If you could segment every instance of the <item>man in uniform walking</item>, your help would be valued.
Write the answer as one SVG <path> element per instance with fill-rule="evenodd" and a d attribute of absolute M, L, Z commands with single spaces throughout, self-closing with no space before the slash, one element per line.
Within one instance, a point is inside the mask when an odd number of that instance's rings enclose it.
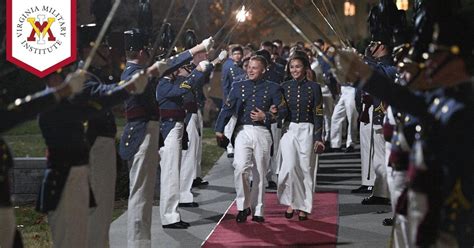
<path fill-rule="evenodd" d="M 127 160 L 130 170 L 130 192 L 128 206 L 128 222 L 127 231 L 128 247 L 151 247 L 151 219 L 153 198 L 157 167 L 159 163 L 158 151 L 159 147 L 159 112 L 155 97 L 156 81 L 152 81 L 148 85 L 144 93 L 128 98 L 125 103 L 125 114 L 127 121 L 120 143 L 120 148 L 119 152 L 122 159 Z M 122 79 L 127 79 L 142 71 L 150 60 L 147 48 L 147 38 L 141 30 L 133 29 L 124 32 L 126 54 L 127 60 L 126 68 L 122 74 Z M 213 43 L 211 38 L 198 45 L 165 61 L 159 62 L 159 76 L 166 75 L 176 70 L 186 63 L 190 61 L 195 53 L 209 49 Z"/>
<path fill-rule="evenodd" d="M 247 73 L 249 79 L 234 83 L 216 122 L 216 138 L 218 142 L 222 142 L 226 139 L 223 133 L 225 126 L 234 113 L 237 117 L 237 124 L 232 136 L 232 140 L 235 148 L 235 153 L 233 165 L 235 169 L 234 172 L 234 179 L 237 195 L 236 200 L 238 212 L 236 222 L 245 222 L 248 216 L 253 212 L 253 221 L 260 222 L 264 222 L 264 180 L 269 164 L 272 141 L 270 130 L 271 123 L 275 122 L 276 118 L 276 114 L 270 112 L 270 106 L 279 106 L 282 98 L 279 84 L 264 80 L 264 75 L 267 67 L 267 63 L 266 59 L 260 56 L 253 56 L 250 60 Z M 253 185 L 250 190 L 249 174 L 252 173 L 253 179 Z"/>

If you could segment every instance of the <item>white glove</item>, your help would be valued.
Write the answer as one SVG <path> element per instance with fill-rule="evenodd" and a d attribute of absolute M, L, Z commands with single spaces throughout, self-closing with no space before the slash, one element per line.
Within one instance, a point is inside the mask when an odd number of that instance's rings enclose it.
<path fill-rule="evenodd" d="M 154 76 L 159 77 L 167 70 L 169 69 L 169 67 L 168 63 L 164 60 L 162 60 L 155 62 L 152 66 L 151 65 L 147 71 L 150 74 Z"/>
<path fill-rule="evenodd" d="M 222 63 L 228 56 L 228 54 L 226 50 L 222 50 L 219 54 L 219 56 L 213 61 L 216 61 L 216 65 L 218 63 Z"/>
<path fill-rule="evenodd" d="M 213 40 L 212 36 L 208 38 L 204 40 L 203 40 L 201 44 L 203 45 L 207 53 L 211 48 L 212 48 L 214 44 L 214 40 Z"/>
<path fill-rule="evenodd" d="M 147 74 L 143 72 L 139 72 L 139 73 L 134 74 L 128 83 L 134 85 L 134 90 L 130 93 L 135 94 L 140 94 L 144 92 L 148 82 L 148 76 Z"/>
<path fill-rule="evenodd" d="M 202 61 L 201 61 L 198 65 L 196 69 L 199 71 L 204 72 L 210 70 L 211 64 L 208 60 L 204 60 Z"/>
<path fill-rule="evenodd" d="M 66 86 L 69 87 L 72 95 L 80 92 L 81 91 L 82 91 L 84 83 L 86 79 L 85 74 L 82 70 L 79 69 L 72 73 L 70 73 L 68 74 L 65 80 Z"/>

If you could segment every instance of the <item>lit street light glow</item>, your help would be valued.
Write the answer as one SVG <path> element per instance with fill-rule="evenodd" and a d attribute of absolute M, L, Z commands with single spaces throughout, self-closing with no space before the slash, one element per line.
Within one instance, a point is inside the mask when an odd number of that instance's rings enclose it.
<path fill-rule="evenodd" d="M 240 22 L 244 22 L 249 15 L 249 12 L 245 10 L 245 6 L 241 6 L 243 7 L 237 12 L 236 17 L 237 21 Z"/>

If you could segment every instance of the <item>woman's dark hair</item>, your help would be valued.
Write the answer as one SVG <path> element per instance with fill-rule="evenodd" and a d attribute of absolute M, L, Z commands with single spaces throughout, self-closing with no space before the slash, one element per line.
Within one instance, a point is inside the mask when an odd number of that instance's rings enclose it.
<path fill-rule="evenodd" d="M 302 55 L 303 54 L 294 54 L 294 55 L 288 58 L 288 62 L 286 66 L 286 75 L 285 80 L 291 80 L 290 65 L 291 61 L 294 60 L 300 60 L 302 63 L 305 70 L 306 72 L 306 69 L 310 68 L 310 64 L 306 54 Z"/>

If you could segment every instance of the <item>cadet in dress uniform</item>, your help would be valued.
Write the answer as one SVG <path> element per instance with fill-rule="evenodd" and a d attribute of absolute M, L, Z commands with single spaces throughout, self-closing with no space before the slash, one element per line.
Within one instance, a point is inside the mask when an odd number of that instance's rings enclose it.
<path fill-rule="evenodd" d="M 186 116 L 184 122 L 186 128 L 187 138 L 187 149 L 183 149 L 180 173 L 180 200 L 179 207 L 198 207 L 197 203 L 193 202 L 193 196 L 191 192 L 191 187 L 200 186 L 203 181 L 201 177 L 198 181 L 198 166 L 200 171 L 200 165 L 201 156 L 197 153 L 202 153 L 201 145 L 202 147 L 202 128 L 199 116 L 199 106 L 197 98 L 197 92 L 199 87 L 203 85 L 199 84 L 206 79 L 206 74 L 194 85 L 193 90 L 189 90 L 183 97 L 183 107 L 186 113 Z M 181 70 L 186 70 L 186 73 L 180 73 L 179 77 L 187 76 L 196 67 L 193 63 L 189 66 Z"/>
<path fill-rule="evenodd" d="M 231 89 L 234 82 L 239 80 L 240 76 L 245 74 L 245 71 L 241 68 L 241 64 L 243 55 L 243 48 L 239 45 L 237 45 L 231 48 L 230 60 L 231 59 L 233 63 L 229 65 L 227 71 L 222 71 L 224 75 L 222 83 L 223 93 L 223 99 L 227 99 L 227 97 Z M 234 115 L 227 124 L 225 128 L 224 133 L 228 139 L 231 139 L 232 133 L 236 123 L 236 118 Z M 229 143 L 227 149 L 227 157 L 232 158 L 234 154 L 234 149 L 231 142 Z"/>
<path fill-rule="evenodd" d="M 265 80 L 264 75 L 267 64 L 266 59 L 260 56 L 254 56 L 250 60 L 247 72 L 248 76 L 248 80 L 235 82 L 221 111 L 216 122 L 216 139 L 221 142 L 225 137 L 222 132 L 229 119 L 235 114 L 237 117 L 237 123 L 232 138 L 235 149 L 235 154 L 233 163 L 234 169 L 234 177 L 237 195 L 236 200 L 239 212 L 236 218 L 237 222 L 244 222 L 251 213 L 251 207 L 254 217 L 251 219 L 258 222 L 264 222 L 264 179 L 267 172 L 270 157 L 270 153 L 272 141 L 270 130 L 270 126 L 276 119 L 276 114 L 269 112 L 271 105 L 279 106 L 282 98 L 279 85 Z M 250 191 L 249 178 L 251 171 L 253 176 L 253 186 Z"/>
<path fill-rule="evenodd" d="M 86 247 L 88 243 L 87 234 L 87 227 L 89 208 L 89 202 L 94 203 L 93 197 L 90 193 L 88 164 L 89 160 L 89 145 L 87 141 L 83 123 L 91 117 L 124 100 L 131 92 L 138 93 L 143 90 L 146 84 L 147 73 L 131 78 L 132 84 L 108 85 L 101 84 L 93 80 L 91 75 L 86 81 L 82 93 L 77 95 L 72 99 L 62 101 L 51 110 L 41 113 L 39 117 L 39 125 L 47 147 L 47 168 L 37 203 L 37 210 L 48 214 L 48 220 L 51 230 L 54 247 Z M 53 79 L 47 82 L 50 87 L 56 87 L 62 82 Z"/>
<path fill-rule="evenodd" d="M 196 166 L 195 173 L 195 177 L 192 183 L 192 187 L 203 186 L 210 184 L 208 181 L 202 179 L 201 175 L 202 171 L 201 167 L 202 159 L 202 151 L 203 127 L 204 129 L 203 123 L 202 108 L 203 110 L 206 100 L 204 92 L 204 85 L 208 84 L 210 80 L 211 73 L 205 74 L 203 79 L 198 81 L 194 91 L 187 94 L 190 98 L 185 97 L 185 107 L 186 105 L 186 99 L 194 98 L 197 105 L 196 120 L 196 126 L 198 137 L 198 142 L 196 146 L 196 155 L 195 160 Z M 195 34 L 194 30 L 188 30 L 185 34 L 185 39 L 184 43 L 185 49 L 189 49 L 193 47 L 198 44 L 198 40 Z M 198 64 L 202 59 L 206 59 L 203 52 L 199 59 L 195 57 L 193 60 L 192 68 L 189 69 L 195 69 L 196 64 Z"/>
<path fill-rule="evenodd" d="M 280 113 L 279 118 L 284 118 L 290 123 L 287 127 L 285 123 L 284 133 L 281 139 L 281 144 L 282 164 L 279 171 L 278 184 L 278 196 L 280 203 L 289 206 L 284 216 L 291 219 L 295 210 L 299 210 L 299 220 L 307 220 L 307 215 L 312 212 L 313 196 L 314 172 L 315 168 L 313 151 L 320 153 L 324 150 L 324 144 L 322 140 L 322 128 L 323 116 L 321 87 L 316 83 L 308 80 L 306 76 L 306 71 L 310 66 L 308 58 L 300 56 L 296 56 L 290 59 L 287 67 L 292 79 L 282 84 L 283 94 L 285 99 L 284 105 L 279 108 Z"/>
<path fill-rule="evenodd" d="M 389 201 L 389 192 L 387 178 L 387 170 L 385 141 L 382 126 L 387 106 L 378 99 L 364 92 L 362 98 L 364 105 L 364 110 L 360 116 L 361 123 L 365 118 L 365 122 L 369 121 L 371 127 L 370 132 L 366 134 L 368 129 L 367 124 L 361 124 L 360 132 L 361 148 L 361 158 L 366 157 L 362 162 L 362 185 L 370 185 L 370 181 L 373 181 L 373 188 L 372 195 L 362 200 L 362 204 L 368 205 L 375 204 L 387 204 Z M 369 15 L 369 21 L 370 31 L 372 35 L 372 41 L 366 52 L 366 63 L 389 78 L 393 80 L 397 77 L 397 70 L 393 63 L 393 59 L 391 55 L 392 47 L 398 43 L 406 25 L 405 11 L 397 9 L 396 5 L 392 2 L 381 1 L 378 6 L 374 6 Z M 388 22 L 385 18 L 387 15 L 398 17 Z M 369 116 L 365 113 L 369 110 Z"/>
<path fill-rule="evenodd" d="M 127 160 L 130 170 L 130 192 L 128 206 L 128 216 L 127 231 L 128 247 L 151 247 L 151 219 L 153 198 L 157 167 L 159 163 L 158 151 L 159 147 L 159 112 L 156 100 L 156 81 L 152 81 L 143 94 L 128 98 L 125 102 L 125 114 L 127 121 L 120 143 L 119 153 L 122 159 Z M 124 32 L 127 58 L 126 68 L 122 74 L 122 79 L 126 79 L 143 70 L 148 62 L 149 57 L 143 32 L 138 29 L 133 29 Z M 166 61 L 159 61 L 159 75 L 166 75 L 176 70 L 192 59 L 193 54 L 208 49 L 212 46 L 213 42 L 210 37 L 201 44 L 175 56 Z"/>
<path fill-rule="evenodd" d="M 324 137 L 325 147 L 328 152 L 331 148 L 330 136 L 331 130 L 331 120 L 335 104 L 334 102 L 336 93 L 331 91 L 331 88 L 335 88 L 336 84 L 337 84 L 332 76 L 331 76 L 329 64 L 318 54 L 313 64 L 312 62 L 311 68 L 316 72 L 316 77 L 317 81 L 321 86 L 323 98 L 324 124 Z M 327 54 L 324 48 L 324 40 L 318 40 L 315 43 L 323 52 L 327 57 Z M 329 58 L 332 60 L 334 58 Z"/>
<path fill-rule="evenodd" d="M 37 114 L 54 106 L 61 99 L 76 93 L 81 90 L 84 82 L 84 76 L 81 74 L 74 74 L 68 78 L 68 82 L 60 87 L 42 91 L 32 95 L 29 95 L 22 99 L 17 99 L 11 105 L 5 106 L 0 108 L 0 114 L 2 121 L 0 124 L 0 133 L 4 133 L 19 124 L 28 120 L 35 118 Z M 9 169 L 13 167 L 13 158 L 8 146 L 0 135 L 0 223 L 2 223 L 0 226 L 0 247 L 22 247 L 21 238 L 18 231 L 15 238 L 15 217 L 10 198 Z M 52 76 L 59 76 L 55 74 Z"/>
<path fill-rule="evenodd" d="M 115 138 L 117 129 L 114 116 L 111 109 L 106 109 L 87 121 L 87 126 L 86 135 L 91 147 L 89 152 L 90 180 L 91 186 L 97 205 L 90 213 L 88 224 L 88 247 L 109 247 L 109 230 L 114 207 L 115 195 L 116 167 L 116 152 Z M 97 51 L 97 57 L 88 69 L 94 75 L 94 79 L 100 83 L 112 83 L 112 77 L 102 69 L 108 65 L 109 61 L 109 47 L 105 43 L 100 45 Z M 81 67 L 91 48 L 99 32 L 99 26 L 87 24 L 79 26 L 79 56 L 83 59 L 79 63 L 79 67 Z"/>
<path fill-rule="evenodd" d="M 361 167 L 361 186 L 357 189 L 350 191 L 353 193 L 364 193 L 370 191 L 369 188 L 372 188 L 372 194 L 370 197 L 363 199 L 361 203 L 365 205 L 378 204 L 388 204 L 388 187 L 386 181 L 385 148 L 385 142 L 382 131 L 382 124 L 384 117 L 385 108 L 383 102 L 365 92 L 361 92 L 362 111 L 359 118 L 360 123 Z M 376 28 L 383 25 L 379 19 L 381 18 L 378 13 L 380 13 L 381 4 L 374 7 L 369 15 L 369 23 L 372 37 L 372 41 L 366 49 L 366 55 L 365 60 L 367 64 L 376 70 L 379 70 L 394 81 L 396 74 L 396 68 L 392 65 L 393 61 L 391 55 L 391 39 L 393 32 L 391 29 Z M 394 3 L 384 7 L 384 14 L 389 13 L 388 9 L 397 13 L 398 11 Z"/>
<path fill-rule="evenodd" d="M 186 130 L 184 123 L 186 115 L 183 96 L 194 89 L 193 88 L 213 67 L 207 60 L 203 60 L 199 64 L 189 75 L 184 68 L 179 70 L 177 75 L 168 76 L 160 80 L 156 90 L 156 98 L 159 104 L 161 120 L 161 132 L 164 143 L 164 147 L 160 151 L 161 156 L 160 205 L 161 220 L 163 228 L 172 228 L 181 229 L 189 227 L 189 223 L 182 221 L 179 213 L 177 209 L 180 202 L 182 206 L 191 207 L 198 207 L 197 203 L 193 203 L 193 196 L 191 192 L 192 181 L 194 180 L 195 165 L 187 163 L 190 168 L 183 168 L 181 163 L 182 159 L 182 142 L 188 143 L 188 140 L 183 140 L 183 135 Z M 198 140 L 194 139 L 189 142 L 195 142 Z M 191 144 L 195 146 L 198 144 Z"/>
<path fill-rule="evenodd" d="M 266 177 L 268 184 L 267 188 L 272 189 L 277 189 L 277 185 L 275 181 L 277 181 L 277 171 L 280 166 L 281 162 L 281 157 L 279 153 L 278 154 L 281 135 L 281 126 L 278 122 L 274 122 L 271 126 L 272 137 L 273 143 L 273 152 L 268 170 Z M 264 76 L 266 80 L 279 84 L 283 83 L 284 77 L 284 73 L 285 69 L 282 65 L 272 62 L 270 53 L 265 48 L 256 52 L 256 54 L 262 56 L 268 60 L 266 61 L 270 61 Z M 268 45 L 272 45 L 271 41 Z M 261 45 L 266 44 L 266 41 Z"/>
<path fill-rule="evenodd" d="M 414 94 L 406 88 L 393 84 L 377 72 L 373 72 L 352 53 L 343 52 L 342 69 L 350 74 L 346 78 L 350 81 L 358 81 L 360 87 L 372 94 L 385 100 L 395 107 L 419 118 L 422 124 L 417 127 L 416 141 L 413 146 L 410 161 L 410 188 L 408 192 L 408 216 L 413 237 L 411 241 L 413 245 L 426 247 L 430 246 L 443 247 L 472 247 L 474 240 L 472 233 L 474 220 L 473 204 L 474 200 L 473 169 L 472 165 L 474 148 L 472 141 L 474 135 L 472 127 L 474 107 L 472 73 L 473 39 L 472 32 L 464 32 L 473 26 L 461 17 L 470 17 L 473 13 L 464 13 L 449 1 L 428 1 L 424 21 L 416 23 L 415 30 L 428 29 L 434 30 L 434 42 L 430 47 L 425 73 L 420 75 L 423 80 L 416 81 L 414 87 L 431 90 L 423 94 Z M 353 76 L 354 71 L 361 76 Z"/>

